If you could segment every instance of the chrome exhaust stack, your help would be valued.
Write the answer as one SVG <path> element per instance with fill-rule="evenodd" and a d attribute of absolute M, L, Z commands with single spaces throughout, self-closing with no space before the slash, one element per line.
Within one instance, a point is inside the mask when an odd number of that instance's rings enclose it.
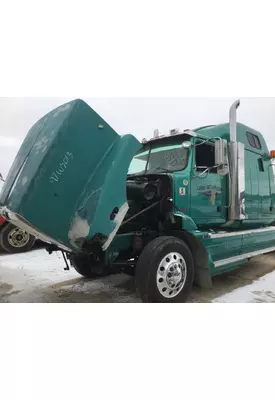
<path fill-rule="evenodd" d="M 244 194 L 245 186 L 244 163 L 244 144 L 237 141 L 237 110 L 240 105 L 240 100 L 236 100 L 232 105 L 229 112 L 229 130 L 230 134 L 229 151 L 230 180 L 229 185 L 229 208 L 228 221 L 226 225 L 232 225 L 235 221 L 239 221 L 245 218 Z"/>
<path fill-rule="evenodd" d="M 230 136 L 230 142 L 236 142 L 237 140 L 237 109 L 239 108 L 240 104 L 240 100 L 238 100 L 234 102 L 230 108 L 229 113 L 229 118 Z"/>

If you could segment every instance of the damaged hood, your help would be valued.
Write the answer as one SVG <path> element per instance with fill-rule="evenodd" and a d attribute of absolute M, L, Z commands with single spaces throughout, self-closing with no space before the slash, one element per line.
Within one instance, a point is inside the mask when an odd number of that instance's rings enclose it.
<path fill-rule="evenodd" d="M 3 214 L 16 225 L 24 228 L 47 242 L 55 244 L 62 248 L 79 252 L 96 241 L 106 250 L 116 233 L 128 210 L 128 205 L 126 195 L 126 181 L 128 169 L 132 158 L 141 146 L 140 142 L 132 135 L 120 136 L 91 108 L 83 100 L 74 100 L 52 111 L 36 123 L 29 131 L 13 163 L 0 196 L 0 204 L 3 208 Z"/>

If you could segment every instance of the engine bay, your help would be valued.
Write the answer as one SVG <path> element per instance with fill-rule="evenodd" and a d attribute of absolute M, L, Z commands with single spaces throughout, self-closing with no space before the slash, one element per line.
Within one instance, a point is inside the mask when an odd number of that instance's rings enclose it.
<path fill-rule="evenodd" d="M 158 230 L 167 218 L 167 216 L 171 211 L 171 200 L 172 194 L 170 177 L 167 175 L 158 174 L 160 175 L 149 175 L 129 176 L 127 179 L 127 198 L 129 209 L 118 233 L 122 233 L 134 231 L 139 231 L 143 229 Z"/>

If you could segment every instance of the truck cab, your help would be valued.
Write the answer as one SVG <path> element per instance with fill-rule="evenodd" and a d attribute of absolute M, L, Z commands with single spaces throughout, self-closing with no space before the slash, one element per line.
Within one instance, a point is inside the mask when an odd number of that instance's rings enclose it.
<path fill-rule="evenodd" d="M 261 133 L 237 121 L 237 112 L 240 102 L 235 102 L 230 109 L 228 123 L 182 131 L 174 130 L 167 136 L 159 137 L 156 133 L 154 138 L 140 142 L 131 135 L 120 136 L 93 110 L 80 99 L 62 106 L 48 114 L 35 124 L 28 134 L 15 160 L 0 198 L 3 216 L 14 224 L 48 243 L 48 252 L 60 250 L 75 269 L 84 277 L 93 277 L 120 271 L 136 276 L 137 287 L 144 302 L 171 302 L 186 301 L 194 282 L 205 289 L 211 287 L 213 276 L 235 268 L 255 255 L 275 251 L 274 203 L 275 187 L 272 160 L 275 154 L 269 151 Z"/>
<path fill-rule="evenodd" d="M 230 180 L 229 161 L 225 160 L 226 164 L 222 164 L 229 170 L 223 171 L 217 164 L 216 155 L 219 150 L 217 146 L 222 141 L 222 145 L 227 147 L 230 135 L 229 124 L 225 124 L 195 129 L 191 133 L 186 132 L 175 135 L 158 138 L 146 142 L 131 163 L 129 170 L 130 177 L 147 176 L 154 174 L 167 174 L 173 176 L 173 197 L 178 208 L 190 217 L 199 229 L 210 228 L 253 228 L 271 224 L 275 217 L 274 200 L 275 187 L 274 182 L 274 170 L 265 141 L 260 133 L 242 124 L 237 123 L 237 139 L 241 146 L 239 150 L 237 161 L 238 165 L 238 185 L 242 185 L 239 190 L 241 216 L 237 220 L 228 225 L 230 202 L 229 196 Z"/>

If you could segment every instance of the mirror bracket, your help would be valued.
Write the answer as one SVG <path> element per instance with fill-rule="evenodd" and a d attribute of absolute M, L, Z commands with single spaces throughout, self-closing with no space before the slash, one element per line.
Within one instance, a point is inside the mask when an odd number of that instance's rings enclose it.
<path fill-rule="evenodd" d="M 215 162 L 217 169 L 217 173 L 222 176 L 228 175 L 229 171 L 229 167 L 227 145 L 227 141 L 223 139 L 219 138 L 217 138 L 215 142 Z"/>

